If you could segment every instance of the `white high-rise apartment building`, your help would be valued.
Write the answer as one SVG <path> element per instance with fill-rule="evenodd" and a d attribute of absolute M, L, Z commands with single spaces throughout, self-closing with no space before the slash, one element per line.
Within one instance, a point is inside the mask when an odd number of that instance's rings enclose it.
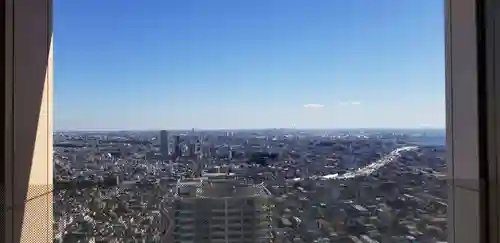
<path fill-rule="evenodd" d="M 223 243 L 259 243 L 270 242 L 271 236 L 270 193 L 263 184 L 253 185 L 243 184 L 239 181 L 228 179 L 218 179 L 199 178 L 178 182 L 175 196 L 169 211 L 171 223 L 170 228 L 170 237 L 165 238 L 170 242 L 179 243 L 196 243 L 200 242 Z"/>

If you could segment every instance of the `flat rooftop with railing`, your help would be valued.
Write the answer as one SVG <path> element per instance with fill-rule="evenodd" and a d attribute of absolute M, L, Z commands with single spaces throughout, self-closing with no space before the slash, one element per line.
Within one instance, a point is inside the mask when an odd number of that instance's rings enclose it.
<path fill-rule="evenodd" d="M 271 194 L 264 184 L 247 184 L 240 181 L 227 179 L 211 179 L 198 178 L 194 179 L 182 180 L 178 182 L 175 197 L 188 198 L 240 198 L 245 197 L 266 196 L 270 196 Z"/>

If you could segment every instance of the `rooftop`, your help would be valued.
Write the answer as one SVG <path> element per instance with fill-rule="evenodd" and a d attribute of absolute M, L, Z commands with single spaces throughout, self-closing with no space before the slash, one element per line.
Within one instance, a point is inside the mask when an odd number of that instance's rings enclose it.
<path fill-rule="evenodd" d="M 214 199 L 219 198 L 238 198 L 245 197 L 268 196 L 271 194 L 263 184 L 246 184 L 239 181 L 222 179 L 209 179 L 199 178 L 196 180 L 191 179 L 186 181 L 179 181 L 177 185 L 177 191 L 176 196 L 184 198 L 210 198 Z"/>

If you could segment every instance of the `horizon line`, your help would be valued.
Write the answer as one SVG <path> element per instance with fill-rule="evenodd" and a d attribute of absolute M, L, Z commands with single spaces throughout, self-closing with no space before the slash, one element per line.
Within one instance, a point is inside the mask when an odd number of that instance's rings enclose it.
<path fill-rule="evenodd" d="M 163 128 L 139 129 L 135 129 L 131 128 L 127 129 L 112 128 L 90 129 L 78 129 L 80 128 L 72 129 L 54 129 L 54 132 L 118 132 L 130 131 L 137 132 L 148 132 L 165 130 L 168 131 L 191 131 L 194 129 L 194 131 L 247 131 L 251 130 L 255 131 L 270 130 L 295 130 L 318 131 L 334 131 L 357 130 L 446 130 L 446 127 L 412 127 L 402 128 L 380 127 L 372 127 L 358 128 L 354 127 L 350 128 L 288 128 L 284 127 L 280 128 L 274 128 L 270 128 L 181 128 L 183 129 L 177 128 L 173 129 Z"/>

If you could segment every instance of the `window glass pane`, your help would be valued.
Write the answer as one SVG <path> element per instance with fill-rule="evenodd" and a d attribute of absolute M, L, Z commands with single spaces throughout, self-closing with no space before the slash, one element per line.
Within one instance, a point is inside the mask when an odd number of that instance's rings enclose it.
<path fill-rule="evenodd" d="M 445 153 L 445 121 L 443 3 L 435 0 L 408 1 L 394 0 L 313 1 L 231 0 L 196 1 L 58 1 L 54 2 L 55 108 L 54 161 L 55 167 L 55 238 L 67 243 L 77 239 L 100 242 L 293 242 L 441 242 L 447 240 L 447 191 Z"/>

